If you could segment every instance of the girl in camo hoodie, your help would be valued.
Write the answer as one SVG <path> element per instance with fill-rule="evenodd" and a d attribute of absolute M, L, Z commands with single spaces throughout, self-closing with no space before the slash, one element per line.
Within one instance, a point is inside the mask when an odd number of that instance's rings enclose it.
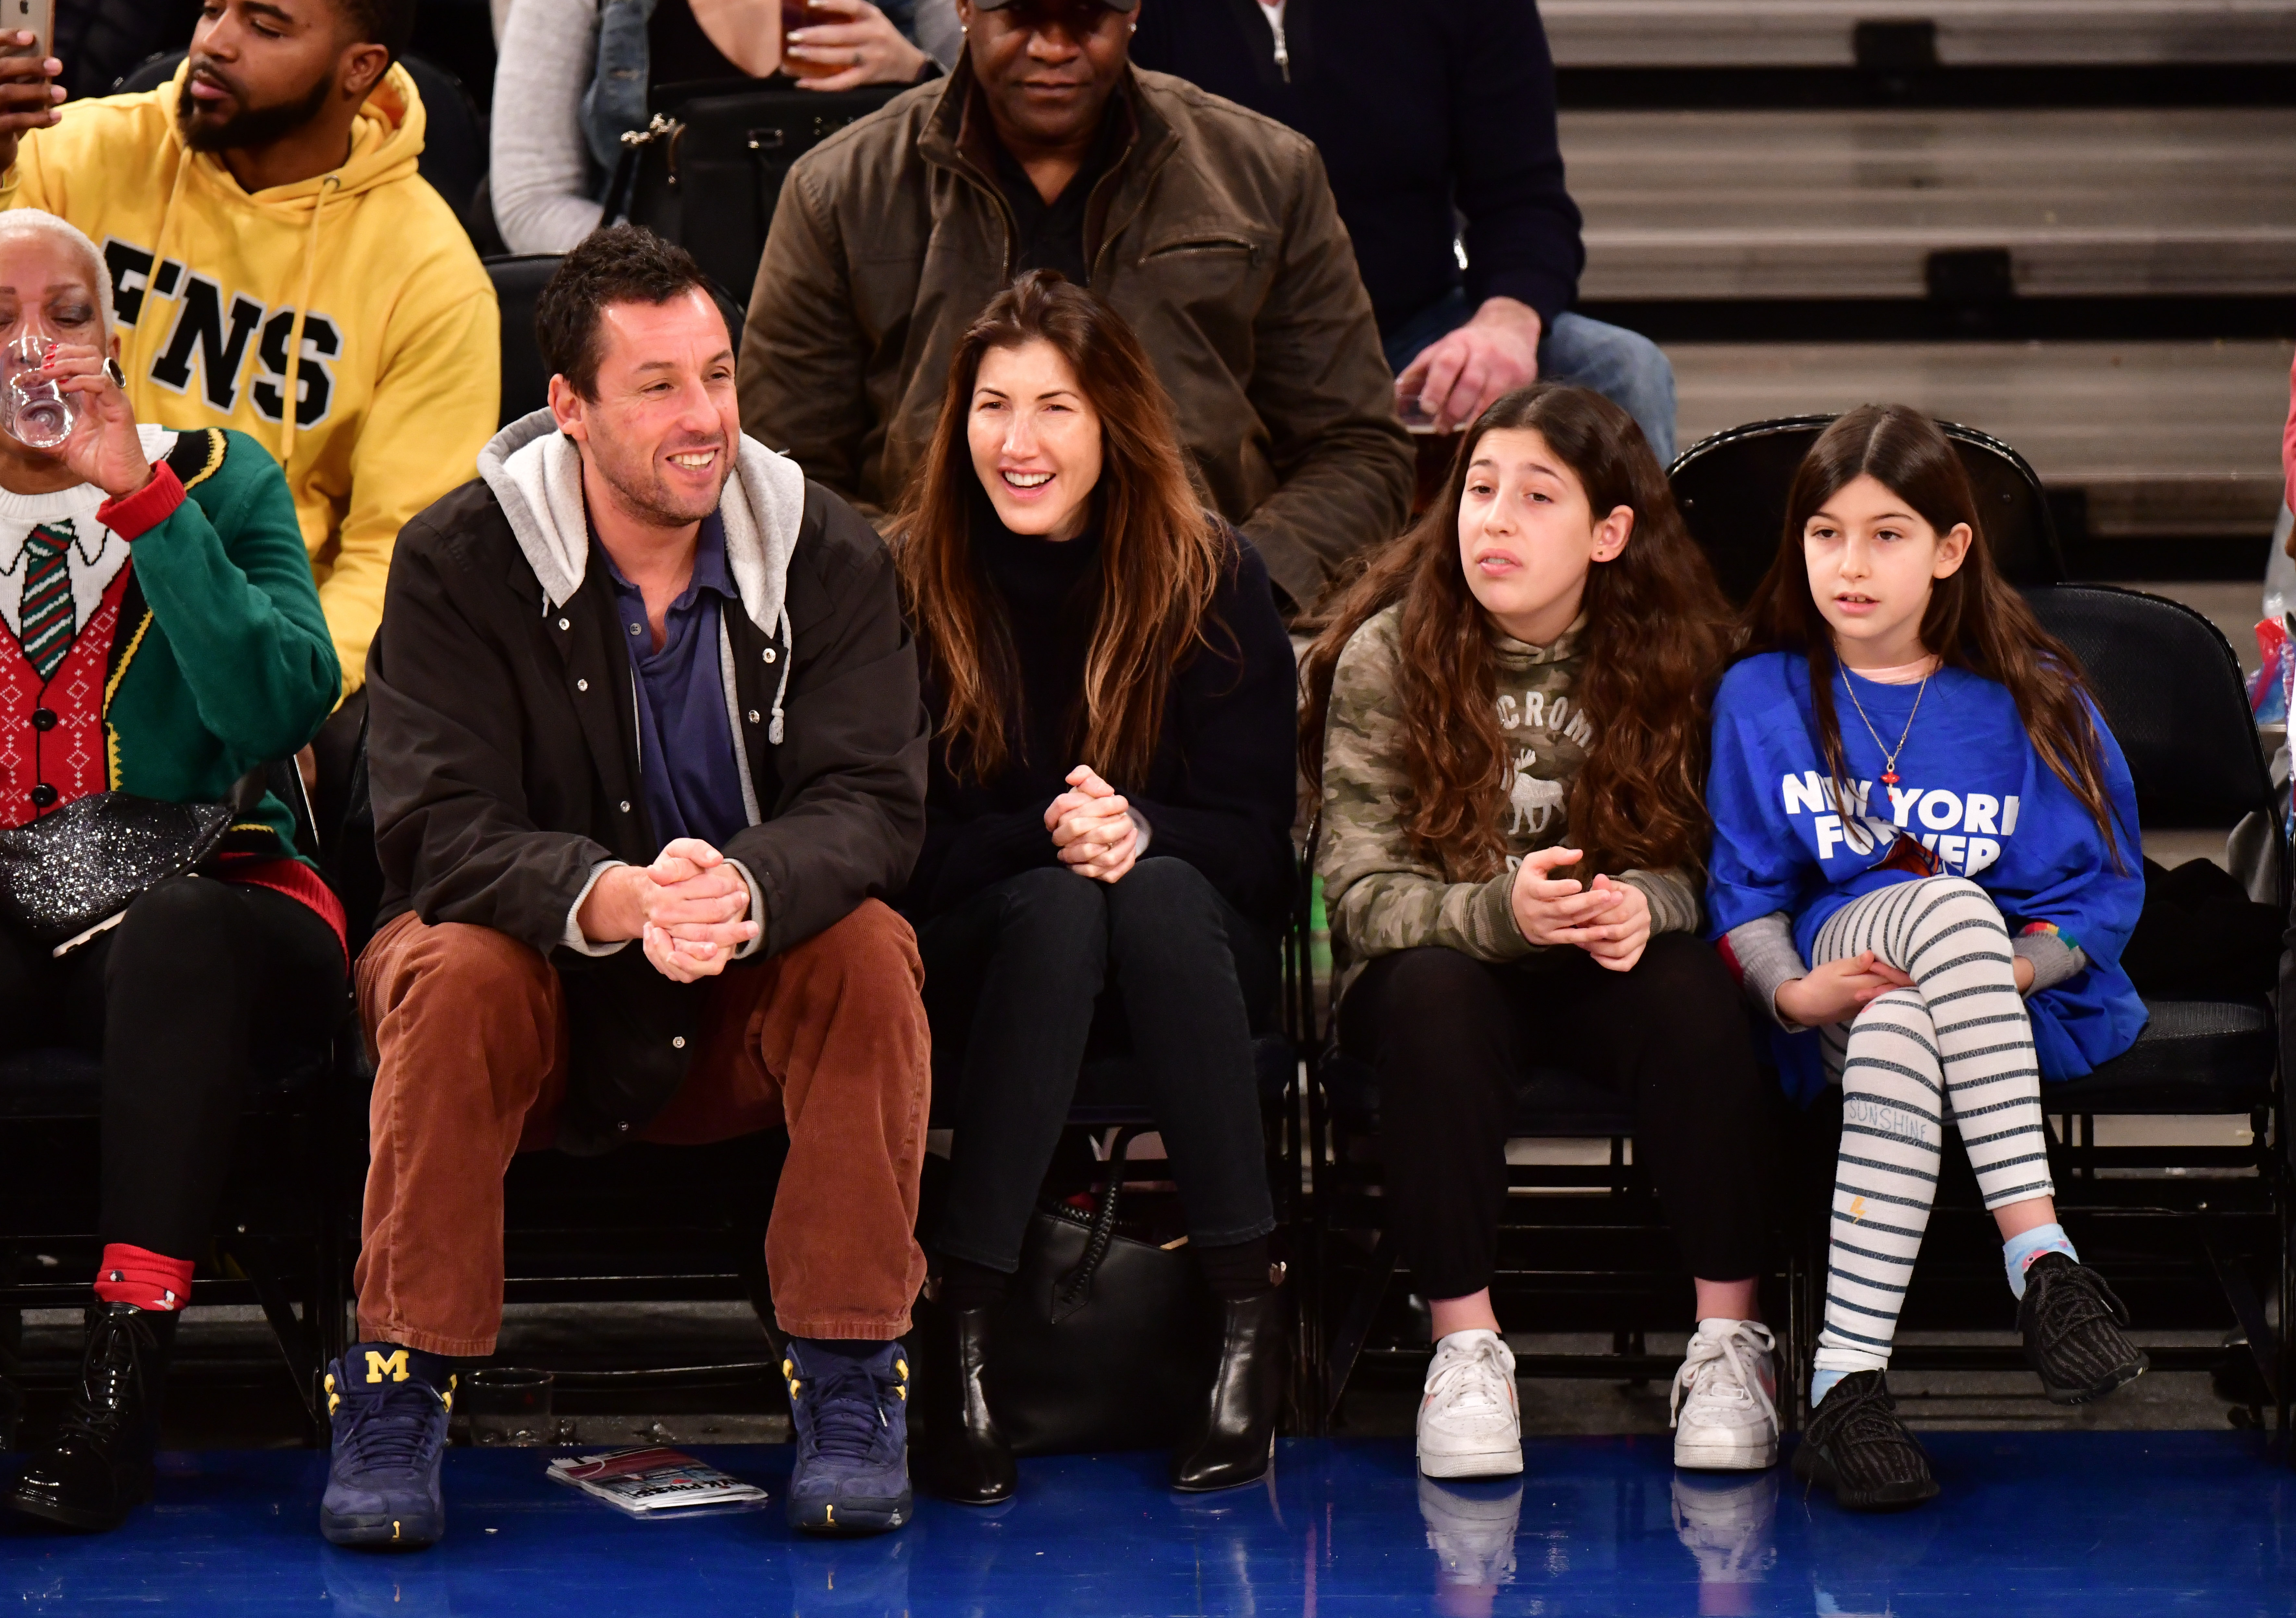
<path fill-rule="evenodd" d="M 1699 1324 L 1676 1387 L 1677 1465 L 1758 1470 L 1776 1460 L 1771 1335 L 1757 1318 L 1767 1175 L 1767 1097 L 1728 973 L 1696 932 L 1708 827 L 1702 799 L 1708 693 L 1724 661 L 1726 608 L 1642 434 L 1626 413 L 1590 390 L 1542 384 L 1499 399 L 1469 430 L 1441 499 L 1347 595 L 1306 663 L 1305 768 L 1320 798 L 1319 873 L 1332 924 L 1341 1073 L 1365 1069 L 1377 1094 L 1390 1218 L 1418 1291 L 1431 1299 L 1437 1346 L 1418 1422 L 1420 1466 L 1430 1476 L 1500 1475 L 1521 1470 L 1512 1360 L 1488 1293 L 1508 1177 L 1504 1148 L 1520 1105 L 1634 1113 L 1638 1161 L 1648 1165 L 1697 1281 Z"/>

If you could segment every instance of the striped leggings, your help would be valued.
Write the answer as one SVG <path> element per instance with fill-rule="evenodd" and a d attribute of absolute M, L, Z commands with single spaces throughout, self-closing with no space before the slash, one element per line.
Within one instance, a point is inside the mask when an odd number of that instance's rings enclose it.
<path fill-rule="evenodd" d="M 1886 1367 L 1902 1302 L 1936 1195 L 1945 1118 L 1949 1112 L 1959 1129 L 1988 1210 L 2052 1194 L 2035 1047 L 2027 1011 L 2016 990 L 2007 928 L 1988 894 L 1965 878 L 1938 876 L 1894 885 L 1860 897 L 1828 920 L 1814 942 L 1817 964 L 1872 951 L 1916 981 L 1868 1003 L 1851 1023 L 1821 1030 L 1828 1071 L 1844 1088 L 1844 1120 L 1833 1203 L 1826 1303 L 1816 1367 L 1848 1372 Z"/>

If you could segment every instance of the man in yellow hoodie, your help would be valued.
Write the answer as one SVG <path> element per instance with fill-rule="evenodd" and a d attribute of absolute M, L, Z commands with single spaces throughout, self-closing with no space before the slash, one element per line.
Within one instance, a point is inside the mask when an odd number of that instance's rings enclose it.
<path fill-rule="evenodd" d="M 426 120 L 414 82 L 394 61 L 411 29 L 414 0 L 210 0 L 175 81 L 154 91 L 62 105 L 55 59 L 0 58 L 0 207 L 37 207 L 66 218 L 100 242 L 112 275 L 127 394 L 139 417 L 176 427 L 231 426 L 257 438 L 285 468 L 348 692 L 360 686 L 398 532 L 408 518 L 474 475 L 476 456 L 498 426 L 499 317 L 490 282 L 451 209 L 416 170 Z M 31 45 L 30 35 L 14 35 L 0 49 Z"/>

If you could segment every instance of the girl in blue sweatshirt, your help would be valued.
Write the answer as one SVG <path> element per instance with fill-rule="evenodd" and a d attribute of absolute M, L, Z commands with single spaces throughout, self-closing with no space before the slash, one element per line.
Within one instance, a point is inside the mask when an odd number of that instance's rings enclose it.
<path fill-rule="evenodd" d="M 1906 407 L 1863 407 L 1839 418 L 1814 444 L 1791 487 L 1782 551 L 1747 607 L 1751 653 L 1727 673 L 1716 700 L 1709 802 L 1716 827 L 1707 895 L 1710 930 L 1762 1014 L 1775 1021 L 1785 1082 L 1805 1103 L 1830 1081 L 1844 1091 L 1824 1320 L 1810 1392 L 1815 1411 L 1794 1468 L 1855 1509 L 1911 1505 L 1938 1492 L 1923 1453 L 1897 1418 L 1883 1381 L 1898 1315 L 1935 1194 L 1945 1121 L 1954 1121 L 2000 1232 L 2028 1356 L 2054 1401 L 2074 1404 L 2108 1393 L 2146 1368 L 2123 1332 L 2127 1312 L 2055 1222 L 2039 1084 L 2079 1076 L 2130 1047 L 2147 1014 L 2118 962 L 2144 898 L 2133 789 L 2122 755 L 2083 690 L 2074 661 L 1994 570 L 1966 471 L 1931 421 Z"/>

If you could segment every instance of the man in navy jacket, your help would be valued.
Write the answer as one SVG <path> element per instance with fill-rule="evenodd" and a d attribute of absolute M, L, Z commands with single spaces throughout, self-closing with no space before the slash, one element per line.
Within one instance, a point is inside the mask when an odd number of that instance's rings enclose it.
<path fill-rule="evenodd" d="M 1601 390 L 1635 415 L 1662 462 L 1674 451 L 1674 376 L 1663 352 L 1641 335 L 1569 312 L 1584 259 L 1578 211 L 1568 194 L 1557 140 L 1554 70 L 1534 0 L 1448 0 L 1438 6 L 1368 0 L 1159 0 L 1142 8 L 1131 54 L 1136 66 L 1174 73 L 1303 132 L 1320 150 L 1405 402 L 1416 398 L 1442 427 L 1470 420 L 1501 394 L 1542 375 Z"/>

